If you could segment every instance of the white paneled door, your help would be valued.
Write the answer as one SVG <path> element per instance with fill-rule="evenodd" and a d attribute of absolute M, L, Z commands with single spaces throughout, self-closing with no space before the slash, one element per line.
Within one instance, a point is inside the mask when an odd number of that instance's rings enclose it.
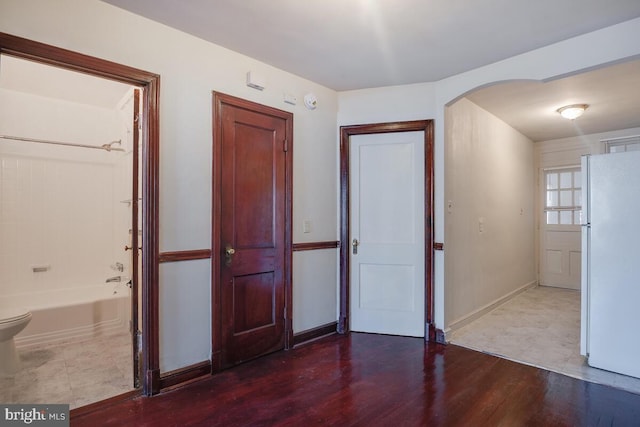
<path fill-rule="evenodd" d="M 350 244 L 350 259 L 351 331 L 424 337 L 425 306 L 424 181 L 424 131 L 357 135 L 351 136 L 350 149 Z"/>
<path fill-rule="evenodd" d="M 580 216 L 582 200 L 581 177 L 580 167 L 567 167 L 565 168 L 555 168 L 541 171 L 543 215 L 540 224 L 540 285 L 549 286 L 579 290 L 581 275 L 581 241 Z"/>

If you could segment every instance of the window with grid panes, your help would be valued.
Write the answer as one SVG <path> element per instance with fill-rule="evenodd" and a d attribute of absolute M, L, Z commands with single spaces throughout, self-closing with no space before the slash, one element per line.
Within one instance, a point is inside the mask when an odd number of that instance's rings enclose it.
<path fill-rule="evenodd" d="M 582 200 L 581 185 L 581 174 L 579 166 L 570 168 L 547 170 L 545 172 L 545 204 L 544 208 L 545 216 L 546 225 L 579 225 L 581 222 L 581 204 Z"/>
<path fill-rule="evenodd" d="M 640 136 L 632 136 L 630 137 L 618 138 L 610 140 L 601 140 L 605 145 L 605 153 L 613 153 L 631 151 L 640 151 Z"/>

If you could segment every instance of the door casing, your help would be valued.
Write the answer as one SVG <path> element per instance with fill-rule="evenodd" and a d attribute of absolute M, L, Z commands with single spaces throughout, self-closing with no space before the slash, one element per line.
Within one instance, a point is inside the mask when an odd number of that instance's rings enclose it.
<path fill-rule="evenodd" d="M 425 195 L 424 199 L 425 207 L 425 296 L 425 340 L 436 341 L 436 330 L 433 321 L 433 249 L 434 234 L 433 220 L 434 216 L 433 199 L 433 120 L 419 120 L 414 121 L 369 124 L 342 126 L 340 130 L 340 285 L 340 311 L 338 323 L 338 332 L 344 334 L 350 331 L 349 319 L 350 313 L 350 260 L 349 253 L 351 246 L 349 241 L 350 231 L 349 193 L 350 173 L 350 136 L 357 135 L 400 132 L 424 131 L 425 179 L 424 187 Z"/>
<path fill-rule="evenodd" d="M 224 346 L 222 328 L 224 323 L 222 317 L 221 285 L 220 281 L 222 264 L 224 259 L 224 249 L 221 244 L 222 228 L 222 195 L 221 191 L 222 179 L 222 110 L 224 105 L 229 105 L 254 111 L 282 118 L 286 123 L 285 179 L 284 238 L 284 269 L 283 273 L 285 306 L 285 350 L 293 347 L 292 313 L 292 207 L 293 137 L 293 114 L 285 111 L 214 91 L 213 96 L 214 123 L 213 128 L 213 162 L 212 203 L 212 282 L 211 286 L 212 332 L 212 370 L 216 372 L 222 369 L 220 356 Z"/>
<path fill-rule="evenodd" d="M 159 103 L 160 75 L 53 46 L 0 32 L 0 53 L 53 66 L 113 80 L 143 88 L 142 135 L 141 141 L 142 151 L 142 214 L 143 218 L 142 235 L 142 335 L 142 384 L 144 394 L 151 395 L 160 392 L 158 287 L 159 219 Z"/>

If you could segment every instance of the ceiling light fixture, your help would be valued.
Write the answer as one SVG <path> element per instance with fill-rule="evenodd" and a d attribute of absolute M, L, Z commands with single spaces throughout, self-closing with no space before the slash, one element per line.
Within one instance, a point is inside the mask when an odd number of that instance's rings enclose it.
<path fill-rule="evenodd" d="M 581 116 L 588 107 L 588 104 L 573 104 L 569 105 L 559 108 L 557 111 L 562 117 L 571 120 L 573 120 Z"/>

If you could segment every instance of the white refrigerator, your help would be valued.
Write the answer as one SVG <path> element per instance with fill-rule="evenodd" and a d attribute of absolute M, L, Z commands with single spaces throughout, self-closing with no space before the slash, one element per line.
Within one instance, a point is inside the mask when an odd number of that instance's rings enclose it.
<path fill-rule="evenodd" d="M 640 378 L 640 151 L 586 156 L 582 157 L 582 180 L 583 202 L 582 222 L 581 353 L 586 356 L 590 366 Z"/>

